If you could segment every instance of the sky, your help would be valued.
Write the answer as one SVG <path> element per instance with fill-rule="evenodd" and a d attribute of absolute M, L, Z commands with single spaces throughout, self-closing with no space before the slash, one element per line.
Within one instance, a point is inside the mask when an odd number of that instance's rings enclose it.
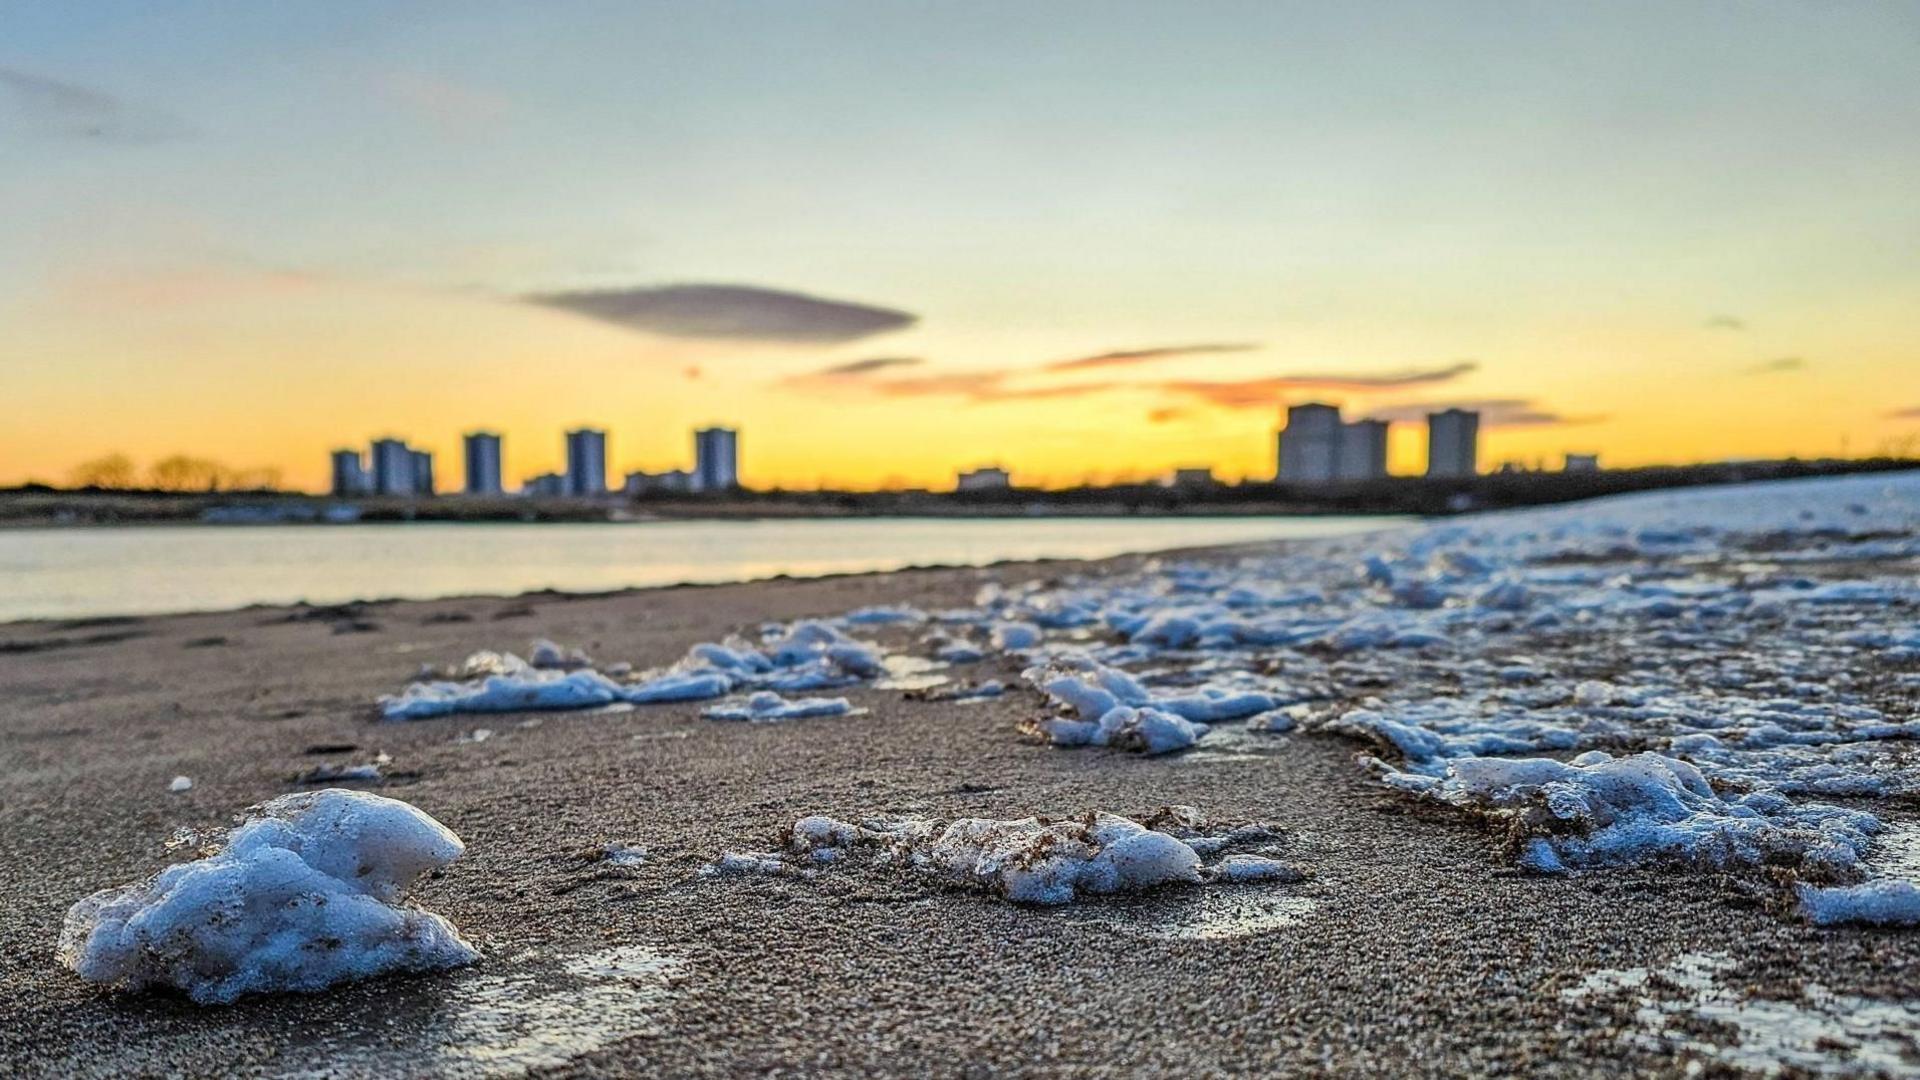
<path fill-rule="evenodd" d="M 1620 3 L 962 2 L 254 3 L 0 0 L 0 484 L 66 480 L 88 458 L 189 453 L 322 488 L 330 449 L 393 433 L 439 454 L 441 486 L 456 485 L 462 431 L 503 431 L 509 482 L 560 466 L 566 427 L 606 427 L 614 469 L 686 467 L 696 425 L 740 427 L 743 480 L 758 487 L 950 487 L 956 469 L 999 463 L 1031 485 L 1133 479 L 1200 464 L 1228 479 L 1270 477 L 1284 405 L 1331 400 L 1352 415 L 1392 418 L 1391 466 L 1421 469 L 1427 408 L 1482 407 L 1482 460 L 1556 463 L 1569 450 L 1615 465 L 1920 450 L 1920 3 Z"/>

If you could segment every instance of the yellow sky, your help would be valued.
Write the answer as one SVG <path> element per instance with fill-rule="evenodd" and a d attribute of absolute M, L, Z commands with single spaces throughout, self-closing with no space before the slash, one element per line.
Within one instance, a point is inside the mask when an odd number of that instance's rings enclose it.
<path fill-rule="evenodd" d="M 394 433 L 438 453 L 440 485 L 456 486 L 461 432 L 502 430 L 509 483 L 559 466 L 566 427 L 607 427 L 614 470 L 688 465 L 691 428 L 717 422 L 741 428 L 742 475 L 752 486 L 950 486 L 955 470 L 995 462 L 1032 485 L 1150 476 L 1179 465 L 1211 465 L 1226 479 L 1273 475 L 1273 435 L 1287 401 L 1333 399 L 1353 413 L 1490 401 L 1481 461 L 1555 461 L 1572 449 L 1617 465 L 1914 449 L 1920 428 L 1920 155 L 1915 8 L 1898 4 L 1348 4 L 1239 0 L 1190 5 L 1134 0 L 592 4 L 537 5 L 251 5 L 14 5 L 0 71 L 0 484 L 65 480 L 90 457 L 194 454 L 319 489 L 331 449 Z M 611 317 L 525 301 L 585 290 L 611 295 Z M 1398 472 L 1422 467 L 1420 426 L 1399 424 L 1390 455 Z M 836 380 L 794 378 L 870 358 L 915 360 Z M 659 295 L 674 285 L 735 290 L 721 307 Z M 1130 362 L 1047 371 L 1077 357 L 1158 351 Z M 793 324 L 795 293 L 840 303 Z"/>
<path fill-rule="evenodd" d="M 584 424 L 609 428 L 612 469 L 686 466 L 692 427 L 721 422 L 742 429 L 743 476 L 752 486 L 948 487 L 956 469 L 997 462 L 1025 483 L 1052 485 L 1153 476 L 1180 465 L 1212 465 L 1223 478 L 1269 477 L 1282 400 L 1333 400 L 1355 414 L 1412 402 L 1518 399 L 1562 422 L 1488 429 L 1481 460 L 1557 463 L 1565 451 L 1598 451 L 1609 465 L 1910 449 L 1919 424 L 1888 415 L 1920 401 L 1920 330 L 1902 298 L 1865 296 L 1797 312 L 1776 308 L 1765 325 L 1715 326 L 1695 310 L 1616 311 L 1444 326 L 1447 341 L 1477 339 L 1484 347 L 1462 358 L 1419 348 L 1423 335 L 1441 336 L 1432 319 L 1381 320 L 1347 334 L 1338 315 L 1238 320 L 1223 337 L 1259 347 L 1050 374 L 1044 364 L 1126 345 L 1181 345 L 1181 340 L 1115 339 L 1069 326 L 948 331 L 933 323 L 832 347 L 679 340 L 473 292 L 271 273 L 195 268 L 72 278 L 27 305 L 9 374 L 10 421 L 0 432 L 0 481 L 63 480 L 78 461 L 117 451 L 143 462 L 184 451 L 240 467 L 279 466 L 288 485 L 316 491 L 326 482 L 326 451 L 393 432 L 437 453 L 442 488 L 459 484 L 459 433 L 481 426 L 504 432 L 509 483 L 562 465 L 564 428 Z M 1305 374 L 1367 377 L 1471 363 L 1472 370 L 1442 382 L 1376 389 L 1307 386 L 1273 393 L 1269 402 L 1227 408 L 1167 385 Z M 962 395 L 889 395 L 874 388 L 889 381 L 1004 370 L 1003 385 L 1024 389 L 1108 384 L 1086 394 L 976 401 Z M 794 385 L 782 380 L 866 356 L 923 356 L 923 363 L 840 383 Z M 1425 457 L 1421 425 L 1396 423 L 1391 444 L 1394 471 L 1417 472 Z"/>

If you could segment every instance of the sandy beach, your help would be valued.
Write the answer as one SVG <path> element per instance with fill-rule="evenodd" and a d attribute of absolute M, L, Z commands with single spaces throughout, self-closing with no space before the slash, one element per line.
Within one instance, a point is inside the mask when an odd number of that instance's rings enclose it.
<path fill-rule="evenodd" d="M 1639 869 L 1563 878 L 1519 873 L 1475 823 L 1362 783 L 1352 741 L 1324 734 L 1238 738 L 1164 758 L 1048 749 L 1014 735 L 1043 702 L 1027 688 L 980 703 L 919 702 L 898 690 L 852 688 L 859 715 L 793 724 L 723 724 L 701 719 L 699 704 L 382 723 L 372 705 L 426 664 L 543 635 L 643 665 L 669 663 L 691 645 L 759 624 L 886 604 L 965 604 L 984 582 L 1053 577 L 1068 567 L 1031 564 L 573 597 L 552 595 L 0 626 L 4 806 L 0 1058 L 10 1075 L 743 1075 L 1483 1074 L 1494 1071 L 1604 1076 L 1672 1073 L 1680 1061 L 1639 1036 L 1632 1002 L 1567 996 L 1597 971 L 1670 966 L 1678 956 L 1718 956 L 1728 983 L 1789 997 L 1812 979 L 1834 994 L 1897 999 L 1920 980 L 1920 943 L 1903 930 L 1816 928 L 1782 915 L 1738 881 Z M 315 764 L 364 760 L 390 754 L 388 776 L 368 788 L 419 805 L 464 837 L 469 854 L 418 890 L 418 902 L 451 918 L 484 954 L 472 968 L 202 1009 L 165 994 L 112 994 L 81 982 L 52 959 L 62 914 L 78 896 L 143 876 L 183 856 L 166 845 L 181 830 L 219 829 L 246 806 L 292 790 Z M 1174 890 L 1042 910 L 928 884 L 894 868 L 854 867 L 812 879 L 702 878 L 698 870 L 725 850 L 769 847 L 796 816 L 1073 816 L 1095 808 L 1144 814 L 1166 804 L 1192 804 L 1218 820 L 1270 822 L 1305 883 L 1248 889 Z M 613 869 L 598 854 L 607 843 L 645 845 L 644 864 Z M 990 672 L 1017 684 L 1017 663 L 988 661 Z M 1120 575 L 1141 565 L 1134 557 L 1091 567 Z"/>

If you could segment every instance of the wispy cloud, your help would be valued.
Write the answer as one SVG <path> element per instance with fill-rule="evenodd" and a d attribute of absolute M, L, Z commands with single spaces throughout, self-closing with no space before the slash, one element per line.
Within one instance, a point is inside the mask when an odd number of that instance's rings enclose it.
<path fill-rule="evenodd" d="M 1457 379 L 1477 369 L 1477 362 L 1459 361 L 1444 366 L 1377 373 L 1344 373 L 1322 372 L 1297 373 L 1243 380 L 1174 380 L 1156 384 L 1165 391 L 1196 397 L 1223 408 L 1276 407 L 1288 393 L 1298 391 L 1331 390 L 1361 393 L 1387 391 L 1413 386 L 1444 383 Z"/>
<path fill-rule="evenodd" d="M 1807 365 L 1802 357 L 1781 357 L 1755 365 L 1748 369 L 1750 374 L 1775 374 L 1801 370 Z"/>
<path fill-rule="evenodd" d="M 908 366 L 916 366 L 925 362 L 920 358 L 914 357 L 882 357 L 854 361 L 828 367 L 812 374 L 818 377 L 839 378 L 859 378 L 879 371 Z"/>
<path fill-rule="evenodd" d="M 186 136 L 193 132 L 185 122 L 158 110 L 132 104 L 107 94 L 87 87 L 12 68 L 0 67 L 0 130 L 11 129 L 38 136 L 124 143 L 145 143 Z"/>
<path fill-rule="evenodd" d="M 1705 328 L 1732 331 L 1744 331 L 1747 327 L 1747 322 L 1741 317 L 1728 314 L 1718 314 L 1709 317 L 1704 323 Z"/>
<path fill-rule="evenodd" d="M 1041 386 L 1009 386 L 1008 382 L 1014 373 L 1003 370 L 988 370 L 891 379 L 872 383 L 872 390 L 886 397 L 952 396 L 962 398 L 972 403 L 1069 398 L 1104 392 L 1115 384 L 1104 382 Z"/>
<path fill-rule="evenodd" d="M 1187 418 L 1192 414 L 1191 410 L 1175 407 L 1159 407 L 1148 411 L 1147 418 L 1150 423 L 1158 424 L 1173 423 Z"/>
<path fill-rule="evenodd" d="M 1200 343 L 1114 351 L 1054 362 L 1044 366 L 1047 371 L 1065 371 L 1139 364 L 1186 356 L 1247 352 L 1259 349 L 1260 345 L 1252 343 Z"/>
<path fill-rule="evenodd" d="M 863 392 L 872 390 L 880 373 L 923 364 L 923 359 L 915 357 L 877 357 L 846 362 L 811 371 L 792 374 L 778 380 L 778 385 L 796 389 L 824 392 L 848 391 Z"/>
<path fill-rule="evenodd" d="M 1482 428 L 1504 428 L 1587 424 L 1601 421 L 1607 418 L 1599 415 L 1568 416 L 1547 408 L 1530 398 L 1495 398 L 1484 399 L 1406 402 L 1376 409 L 1367 414 L 1368 419 L 1402 422 L 1423 422 L 1428 414 L 1451 408 L 1479 412 Z"/>
<path fill-rule="evenodd" d="M 626 328 L 673 337 L 772 342 L 803 345 L 822 345 L 848 342 L 913 325 L 918 317 L 906 312 L 859 303 L 829 300 L 794 292 L 750 286 L 715 284 L 687 284 L 670 286 L 532 293 L 520 297 L 524 302 L 570 312 Z"/>
<path fill-rule="evenodd" d="M 1891 411 L 1884 415 L 1890 419 L 1920 419 L 1920 405 Z"/>

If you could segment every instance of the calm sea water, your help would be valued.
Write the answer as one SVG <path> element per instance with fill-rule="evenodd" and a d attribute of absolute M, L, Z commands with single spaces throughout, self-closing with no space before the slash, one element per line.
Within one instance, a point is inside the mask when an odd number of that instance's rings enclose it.
<path fill-rule="evenodd" d="M 773 521 L 705 521 L 617 524 L 439 524 L 312 526 L 124 527 L 0 531 L 0 621 L 230 609 L 250 604 L 514 594 L 541 588 L 593 592 L 625 587 L 887 570 L 913 565 L 976 565 L 1008 559 L 1091 558 L 1192 546 L 1331 535 L 1392 527 L 1400 522 L 1386 517 L 1277 518 L 877 519 Z"/>

